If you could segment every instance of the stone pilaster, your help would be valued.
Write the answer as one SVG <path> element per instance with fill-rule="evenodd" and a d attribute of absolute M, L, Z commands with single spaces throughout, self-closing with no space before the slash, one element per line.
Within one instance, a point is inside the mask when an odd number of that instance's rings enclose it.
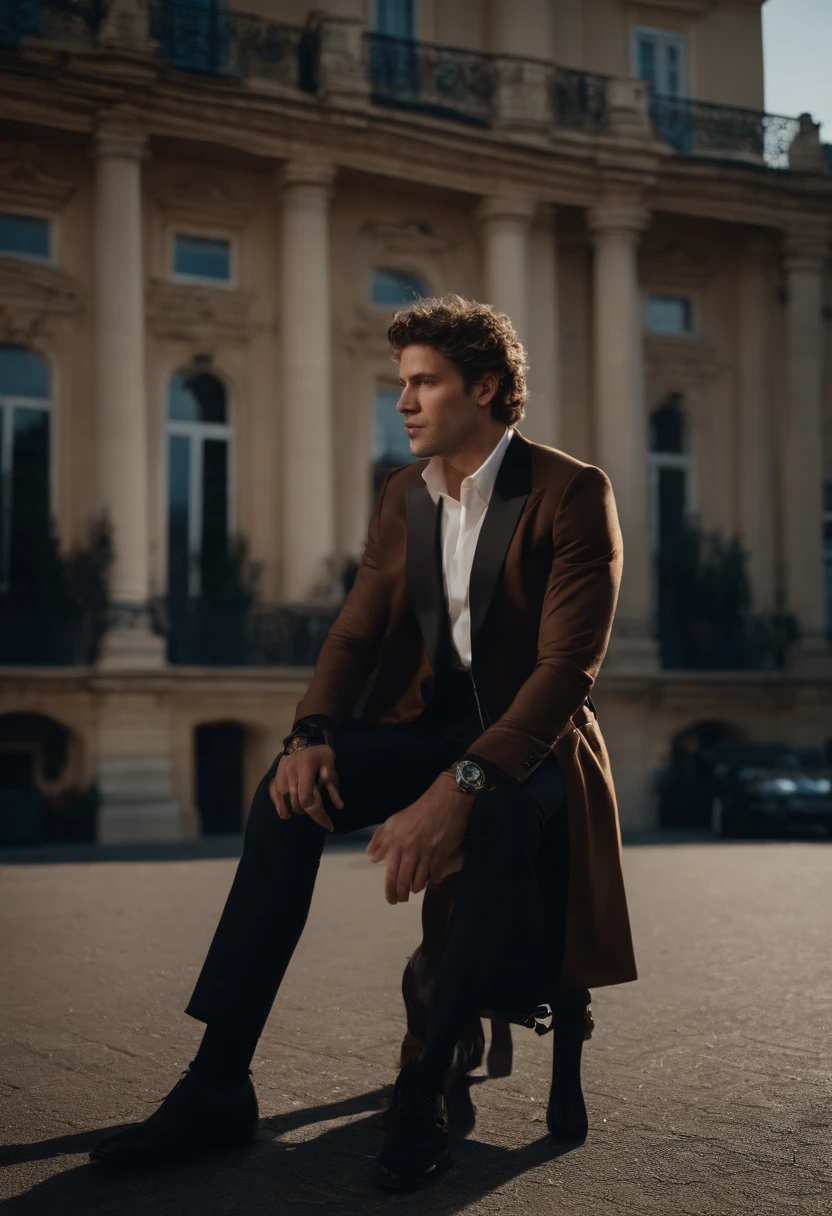
<path fill-rule="evenodd" d="M 765 612 L 775 609 L 775 493 L 776 474 L 774 452 L 773 407 L 771 396 L 769 285 L 766 276 L 765 260 L 768 250 L 766 243 L 757 236 L 750 236 L 744 247 L 738 282 L 738 343 L 737 347 L 738 407 L 738 517 L 741 540 L 749 555 L 749 572 L 755 610 Z"/>
<path fill-rule="evenodd" d="M 334 569 L 335 525 L 330 284 L 329 209 L 336 169 L 321 162 L 292 160 L 281 169 L 281 311 L 282 509 L 283 563 L 282 596 L 286 601 L 331 600 L 339 593 Z"/>
<path fill-rule="evenodd" d="M 531 199 L 506 195 L 482 198 L 476 214 L 483 232 L 485 301 L 509 316 L 521 341 L 525 343 L 529 341 L 529 268 L 531 227 L 537 204 Z"/>
<path fill-rule="evenodd" d="M 106 121 L 95 134 L 94 288 L 98 498 L 113 524 L 115 554 L 110 589 L 113 621 L 105 639 L 102 666 L 159 666 L 163 660 L 162 641 L 151 634 L 147 612 L 149 593 L 148 475 L 147 406 L 145 376 L 145 314 L 142 233 L 141 164 L 147 147 L 144 135 L 126 125 Z"/>
<path fill-rule="evenodd" d="M 797 616 L 802 636 L 794 661 L 806 659 L 813 664 L 822 656 L 830 656 L 825 637 L 825 618 L 822 541 L 822 378 L 823 370 L 822 273 L 829 249 L 829 232 L 827 226 L 809 221 L 787 233 L 784 262 L 787 275 L 787 393 L 783 451 L 782 502 L 786 607 Z"/>
<path fill-rule="evenodd" d="M 640 233 L 648 224 L 649 213 L 637 203 L 608 201 L 591 209 L 588 219 L 594 242 L 594 403 L 597 462 L 611 479 L 623 535 L 624 569 L 609 657 L 616 664 L 648 669 L 656 666 L 656 649 L 652 626 L 647 467 L 647 431 L 644 394 L 642 315 L 637 277 L 637 249 Z"/>
<path fill-rule="evenodd" d="M 552 446 L 559 446 L 561 429 L 561 349 L 558 304 L 558 274 L 555 208 L 547 203 L 540 208 L 531 233 L 530 295 L 528 397 L 525 416 L 521 426 L 523 433 L 533 441 Z"/>

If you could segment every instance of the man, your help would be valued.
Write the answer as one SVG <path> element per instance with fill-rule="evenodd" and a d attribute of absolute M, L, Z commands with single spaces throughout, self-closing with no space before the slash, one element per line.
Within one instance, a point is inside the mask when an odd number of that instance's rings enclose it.
<path fill-rule="evenodd" d="M 389 1115 L 389 1134 L 376 1165 L 378 1183 L 402 1190 L 434 1177 L 450 1163 L 443 1081 L 463 1032 L 482 1008 L 533 1007 L 555 983 L 571 989 L 633 980 L 635 971 L 621 870 L 617 811 L 604 741 L 586 701 L 608 644 L 622 567 L 621 539 L 610 482 L 602 470 L 530 441 L 516 429 L 525 401 L 525 353 L 507 317 L 484 305 L 450 296 L 417 302 L 395 313 L 388 337 L 400 370 L 399 411 L 417 462 L 391 471 L 380 488 L 356 580 L 324 645 L 285 747 L 254 795 L 235 881 L 186 1012 L 207 1024 L 199 1051 L 186 1074 L 150 1119 L 99 1144 L 92 1157 L 111 1163 L 153 1163 L 189 1150 L 246 1142 L 254 1133 L 258 1111 L 248 1065 L 304 925 L 326 836 L 380 822 L 366 852 L 386 867 L 385 898 L 393 905 L 458 871 L 447 940 L 433 982 L 425 1044 L 398 1076 Z M 375 673 L 360 719 L 349 716 Z"/>

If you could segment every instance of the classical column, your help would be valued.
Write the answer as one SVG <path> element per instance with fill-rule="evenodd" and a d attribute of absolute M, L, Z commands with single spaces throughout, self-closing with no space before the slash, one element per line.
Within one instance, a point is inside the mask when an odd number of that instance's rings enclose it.
<path fill-rule="evenodd" d="M 529 396 L 521 429 L 528 439 L 551 446 L 558 446 L 561 432 L 560 365 L 560 336 L 558 306 L 557 252 L 554 207 L 547 204 L 540 208 L 531 236 L 529 342 L 529 370 L 528 374 Z"/>
<path fill-rule="evenodd" d="M 281 171 L 282 199 L 281 239 L 282 463 L 283 574 L 282 595 L 286 601 L 332 599 L 336 591 L 333 564 L 335 545 L 335 523 L 329 239 L 329 205 L 336 171 L 329 165 L 298 160 L 288 162 Z"/>
<path fill-rule="evenodd" d="M 147 619 L 149 587 L 148 480 L 147 406 L 145 376 L 145 320 L 142 234 L 141 161 L 146 152 L 144 135 L 121 125 L 102 124 L 95 137 L 94 301 L 95 313 L 95 374 L 97 421 L 97 458 L 99 505 L 108 513 L 114 529 L 114 564 L 109 585 L 114 619 L 105 641 L 102 663 L 133 666 L 161 663 L 161 641 L 151 635 Z"/>
<path fill-rule="evenodd" d="M 615 661 L 645 668 L 656 666 L 656 648 L 652 637 L 651 580 L 648 514 L 647 437 L 644 391 L 642 319 L 637 276 L 637 246 L 639 235 L 648 222 L 648 213 L 636 204 L 611 202 L 598 205 L 589 212 L 589 226 L 594 238 L 594 417 L 598 463 L 611 479 L 623 535 L 624 567 L 610 655 Z"/>
<path fill-rule="evenodd" d="M 484 243 L 484 264 L 485 302 L 508 314 L 520 339 L 525 345 L 529 340 L 529 271 L 531 226 L 537 203 L 529 199 L 505 195 L 485 197 L 480 203 L 477 214 L 482 228 Z"/>
<path fill-rule="evenodd" d="M 775 609 L 775 471 L 772 403 L 770 389 L 771 377 L 769 319 L 769 288 L 765 273 L 766 243 L 757 236 L 751 236 L 746 243 L 739 279 L 737 368 L 738 380 L 738 509 L 740 538 L 749 555 L 749 572 L 755 610 L 765 612 Z"/>
<path fill-rule="evenodd" d="M 807 656 L 829 653 L 824 636 L 825 624 L 822 544 L 822 380 L 823 358 L 822 314 L 822 273 L 828 250 L 828 232 L 807 226 L 788 234 L 786 242 L 787 301 L 786 312 L 787 344 L 787 391 L 782 484 L 784 564 L 787 608 L 797 616 L 802 636 L 800 651 Z"/>

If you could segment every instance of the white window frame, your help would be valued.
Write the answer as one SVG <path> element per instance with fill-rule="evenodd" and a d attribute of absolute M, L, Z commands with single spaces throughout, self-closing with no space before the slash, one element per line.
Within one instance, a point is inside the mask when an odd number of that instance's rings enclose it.
<path fill-rule="evenodd" d="M 680 48 L 680 90 L 677 96 L 681 99 L 687 99 L 689 95 L 689 74 L 686 35 L 680 32 L 659 27 L 632 25 L 631 30 L 631 73 L 634 78 L 639 78 L 639 66 L 638 43 L 639 37 L 647 36 L 655 41 L 657 54 L 664 45 L 675 44 Z M 657 87 L 657 92 L 666 96 L 666 90 Z"/>
<path fill-rule="evenodd" d="M 0 568 L 0 592 L 8 589 L 11 530 L 11 511 L 12 469 L 14 430 L 14 410 L 20 408 L 50 414 L 49 433 L 49 512 L 52 513 L 54 497 L 53 489 L 54 447 L 55 440 L 53 420 L 54 404 L 51 398 L 35 398 L 0 394 L 0 427 L 2 431 L 2 445 L 0 449 L 0 481 L 2 479 L 4 532 L 2 550 L 5 568 Z"/>
<path fill-rule="evenodd" d="M 227 536 L 232 537 L 236 530 L 236 494 L 234 428 L 232 422 L 220 423 L 206 423 L 195 421 L 171 420 L 168 416 L 170 383 L 172 376 L 167 379 L 165 394 L 166 427 L 165 436 L 164 483 L 164 520 L 165 554 L 164 579 L 166 592 L 169 592 L 168 568 L 169 556 L 168 544 L 170 507 L 170 436 L 182 436 L 189 440 L 188 535 L 188 598 L 196 598 L 201 594 L 200 573 L 197 559 L 200 555 L 202 539 L 203 475 L 204 460 L 203 439 L 224 439 L 227 445 L 228 470 L 227 475 Z M 217 376 L 225 388 L 227 417 L 231 415 L 228 397 L 228 387 L 223 377 Z"/>
<path fill-rule="evenodd" d="M 43 220 L 47 225 L 49 245 L 49 254 L 45 256 L 17 251 L 0 249 L 0 258 L 6 258 L 40 265 L 55 266 L 59 264 L 57 256 L 57 227 L 54 215 L 36 209 L 24 208 L 2 204 L 0 208 L 0 212 L 20 216 L 24 218 Z"/>
<path fill-rule="evenodd" d="M 238 254 L 236 237 L 226 231 L 210 230 L 193 227 L 176 226 L 169 232 L 168 251 L 168 271 L 171 281 L 183 284 L 209 287 L 222 290 L 236 290 L 238 286 Z M 179 273 L 175 269 L 175 260 L 176 240 L 178 236 L 227 242 L 229 249 L 229 279 Z"/>

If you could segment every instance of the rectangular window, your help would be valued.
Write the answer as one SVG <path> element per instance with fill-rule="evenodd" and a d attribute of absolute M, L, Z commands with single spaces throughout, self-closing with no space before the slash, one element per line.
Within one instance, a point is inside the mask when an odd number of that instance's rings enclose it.
<path fill-rule="evenodd" d="M 40 217 L 0 211 L 0 253 L 22 257 L 48 260 L 51 255 L 51 243 L 50 220 Z"/>
<path fill-rule="evenodd" d="M 633 72 L 638 78 L 648 81 L 653 91 L 669 97 L 686 97 L 688 93 L 686 73 L 685 37 L 681 34 L 659 28 L 635 26 L 633 30 Z"/>
<path fill-rule="evenodd" d="M 46 586 L 44 568 L 50 552 L 50 415 L 47 409 L 14 408 L 12 418 L 10 518 L 7 522 L 9 540 L 8 575 L 10 587 L 36 593 Z"/>
<path fill-rule="evenodd" d="M 373 32 L 402 39 L 414 40 L 416 36 L 416 0 L 375 0 L 373 7 Z"/>
<path fill-rule="evenodd" d="M 690 335 L 693 331 L 693 318 L 692 301 L 687 297 L 656 295 L 650 295 L 647 300 L 646 311 L 646 328 L 648 333 L 661 335 L 674 334 Z"/>
<path fill-rule="evenodd" d="M 183 234 L 174 234 L 173 271 L 176 276 L 215 282 L 231 282 L 231 252 L 230 241 L 216 238 L 206 238 Z"/>

